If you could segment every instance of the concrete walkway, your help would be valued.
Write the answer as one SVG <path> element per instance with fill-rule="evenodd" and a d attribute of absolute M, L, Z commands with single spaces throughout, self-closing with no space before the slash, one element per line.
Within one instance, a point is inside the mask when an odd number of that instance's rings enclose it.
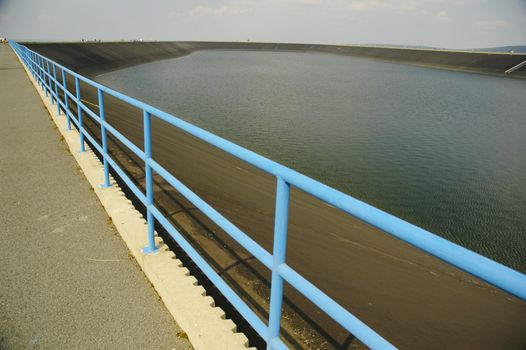
<path fill-rule="evenodd" d="M 45 108 L 9 45 L 0 45 L 0 349 L 190 349 L 191 345 L 160 300 L 113 227 L 99 201 L 57 132 Z"/>

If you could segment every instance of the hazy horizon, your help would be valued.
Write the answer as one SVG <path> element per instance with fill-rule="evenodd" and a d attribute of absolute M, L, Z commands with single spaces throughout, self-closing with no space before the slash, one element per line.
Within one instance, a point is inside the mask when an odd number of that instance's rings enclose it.
<path fill-rule="evenodd" d="M 301 44 L 324 45 L 349 46 L 362 46 L 385 47 L 416 49 L 440 50 L 465 51 L 478 50 L 484 52 L 484 50 L 488 50 L 491 52 L 507 52 L 515 49 L 515 53 L 522 53 L 526 54 L 526 44 L 496 46 L 494 47 L 472 47 L 458 48 L 436 47 L 421 45 L 393 44 L 383 43 L 364 43 L 358 44 L 354 43 L 334 44 L 311 42 L 295 42 L 275 41 L 271 42 L 255 41 L 248 41 L 252 43 L 265 43 L 288 44 Z M 129 42 L 138 42 L 138 39 L 122 39 L 118 40 L 114 39 L 103 40 L 95 38 L 85 38 L 77 40 L 64 40 L 60 41 L 44 40 L 26 40 L 14 39 L 21 43 L 100 43 Z M 247 42 L 245 41 L 207 40 L 140 40 L 140 42 L 201 42 Z"/>
<path fill-rule="evenodd" d="M 111 1 L 94 0 L 87 2 L 75 2 L 64 0 L 33 1 L 27 0 L 0 0 L 0 35 L 22 41 L 71 41 L 92 40 L 115 41 L 141 39 L 145 41 L 243 41 L 312 43 L 346 45 L 384 45 L 417 46 L 458 49 L 485 48 L 526 45 L 526 0 L 491 1 L 487 0 L 355 0 L 268 0 L 264 1 L 246 0 L 208 0 L 193 2 L 161 0 L 153 6 L 145 1 Z"/>

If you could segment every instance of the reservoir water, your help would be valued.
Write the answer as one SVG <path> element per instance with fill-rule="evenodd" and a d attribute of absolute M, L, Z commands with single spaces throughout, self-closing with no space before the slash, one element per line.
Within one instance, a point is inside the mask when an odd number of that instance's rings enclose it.
<path fill-rule="evenodd" d="M 526 273 L 526 81 L 396 64 L 328 54 L 284 52 L 201 51 L 185 57 L 155 62 L 100 75 L 97 80 L 299 171 L 377 207 L 514 268 Z"/>

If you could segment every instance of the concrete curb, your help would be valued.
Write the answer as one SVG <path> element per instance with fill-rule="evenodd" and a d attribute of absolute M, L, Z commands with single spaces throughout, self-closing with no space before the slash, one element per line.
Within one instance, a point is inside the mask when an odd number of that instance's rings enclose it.
<path fill-rule="evenodd" d="M 81 153 L 79 134 L 76 129 L 68 131 L 65 115 L 58 115 L 56 106 L 51 103 L 51 96 L 47 97 L 29 71 L 17 55 L 19 60 L 68 146 L 86 178 L 92 187 L 128 248 L 178 324 L 186 333 L 193 347 L 198 350 L 233 349 L 248 349 L 248 338 L 242 333 L 237 333 L 235 324 L 232 320 L 226 319 L 224 311 L 215 305 L 213 298 L 207 295 L 205 290 L 189 272 L 164 243 L 160 237 L 156 237 L 156 241 L 160 248 L 160 253 L 153 255 L 146 255 L 142 253 L 141 248 L 147 245 L 147 224 L 145 219 L 135 208 L 112 178 L 112 187 L 106 188 L 99 187 L 104 181 L 103 166 L 91 149 L 86 144 L 86 152 Z"/>

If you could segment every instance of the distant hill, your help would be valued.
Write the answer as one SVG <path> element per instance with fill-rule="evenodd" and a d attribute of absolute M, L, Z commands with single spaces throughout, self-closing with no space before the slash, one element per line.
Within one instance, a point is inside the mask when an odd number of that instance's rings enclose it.
<path fill-rule="evenodd" d="M 508 46 L 485 48 L 478 48 L 458 49 L 454 49 L 438 47 L 434 47 L 421 45 L 408 45 L 386 44 L 368 44 L 363 46 L 384 47 L 400 48 L 415 49 L 438 50 L 455 51 L 467 51 L 490 52 L 508 52 L 512 51 L 515 53 L 526 53 L 526 45 L 520 45 Z"/>
<path fill-rule="evenodd" d="M 526 45 L 518 45 L 514 46 L 507 46 L 488 48 L 481 48 L 475 49 L 475 51 L 496 52 L 508 52 L 512 51 L 516 53 L 526 53 Z"/>
<path fill-rule="evenodd" d="M 444 50 L 445 48 L 436 47 L 420 45 L 411 45 L 391 44 L 364 44 L 363 43 L 363 46 L 384 47 L 397 48 L 418 49 L 435 49 Z M 351 46 L 356 44 L 350 44 Z M 362 44 L 357 44 L 359 45 L 358 46 L 362 45 Z"/>

